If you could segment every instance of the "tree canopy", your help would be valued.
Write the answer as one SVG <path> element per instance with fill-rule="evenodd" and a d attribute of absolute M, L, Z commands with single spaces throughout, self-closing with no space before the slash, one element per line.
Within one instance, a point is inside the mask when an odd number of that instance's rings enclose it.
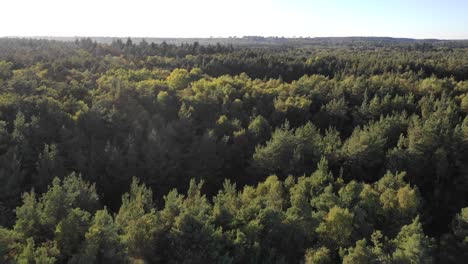
<path fill-rule="evenodd" d="M 0 40 L 0 262 L 11 263 L 445 263 L 461 263 L 468 258 L 468 47 L 467 41 L 395 40 L 382 38 L 277 40 L 265 39 L 239 40 L 232 45 L 189 43 L 168 44 L 133 40 L 102 43 L 88 38 L 67 42 L 60 41 L 6 38 Z"/>

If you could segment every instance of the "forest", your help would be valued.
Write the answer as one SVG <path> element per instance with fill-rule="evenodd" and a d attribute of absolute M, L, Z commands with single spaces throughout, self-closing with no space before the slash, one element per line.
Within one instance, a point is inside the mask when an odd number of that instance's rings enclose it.
<path fill-rule="evenodd" d="M 445 41 L 377 38 L 269 39 L 251 37 L 235 40 L 173 43 L 162 41 L 119 39 L 101 41 L 89 38 L 72 40 L 0 38 L 0 263 L 304 263 L 467 263 L 468 252 L 468 41 Z"/>

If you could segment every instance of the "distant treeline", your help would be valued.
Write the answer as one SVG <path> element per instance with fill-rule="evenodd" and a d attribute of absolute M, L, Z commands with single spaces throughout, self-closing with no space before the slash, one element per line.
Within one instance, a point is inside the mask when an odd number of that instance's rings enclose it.
<path fill-rule="evenodd" d="M 242 46 L 282 45 L 291 46 L 303 46 L 342 47 L 346 47 L 367 45 L 380 47 L 387 46 L 407 46 L 430 45 L 456 47 L 468 47 L 468 40 L 432 39 L 390 38 L 392 37 L 298 37 L 294 38 L 278 37 L 248 36 L 236 37 L 236 36 L 231 37 L 188 38 L 166 38 L 144 37 L 131 38 L 133 42 L 138 43 L 145 41 L 149 43 L 154 43 L 159 44 L 163 43 L 179 45 L 184 44 L 188 44 L 197 42 L 203 45 L 217 45 L 215 44 Z M 26 37 L 23 39 L 48 40 L 64 41 L 69 42 L 81 39 L 89 39 L 98 43 L 105 44 L 110 44 L 117 40 L 125 42 L 130 38 L 123 37 L 100 37 L 98 36 L 86 38 L 78 37 L 57 37 L 38 36 L 34 37 Z"/>

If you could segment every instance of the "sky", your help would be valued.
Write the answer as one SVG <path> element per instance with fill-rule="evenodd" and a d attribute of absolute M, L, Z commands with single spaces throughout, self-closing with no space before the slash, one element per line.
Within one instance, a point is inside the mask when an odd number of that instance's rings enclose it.
<path fill-rule="evenodd" d="M 452 39 L 468 39 L 468 0 L 304 0 L 166 0 L 0 0 L 0 36 L 98 36 L 121 37 L 227 37 L 234 36 L 323 37 L 346 36 L 377 36 Z"/>

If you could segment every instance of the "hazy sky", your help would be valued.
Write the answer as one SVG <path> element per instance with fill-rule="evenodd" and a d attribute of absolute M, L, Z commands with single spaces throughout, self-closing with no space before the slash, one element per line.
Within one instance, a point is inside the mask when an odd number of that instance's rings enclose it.
<path fill-rule="evenodd" d="M 468 39 L 468 0 L 298 0 L 172 0 L 168 1 L 154 0 L 0 0 L 0 36 L 77 36 L 194 37 L 259 35 L 264 36 L 313 36 L 380 36 L 426 38 L 461 38 Z"/>

